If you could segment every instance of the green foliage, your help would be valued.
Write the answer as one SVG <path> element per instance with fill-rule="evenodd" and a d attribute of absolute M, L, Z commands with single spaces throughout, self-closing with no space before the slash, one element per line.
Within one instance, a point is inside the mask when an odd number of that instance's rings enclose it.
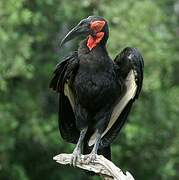
<path fill-rule="evenodd" d="M 59 51 L 59 42 L 68 30 L 81 19 L 92 14 L 97 14 L 103 16 L 109 21 L 110 31 L 110 38 L 107 46 L 112 57 L 113 57 L 126 46 L 131 46 L 139 48 L 144 57 L 145 63 L 145 71 L 143 91 L 141 96 L 135 105 L 129 119 L 130 120 L 114 143 L 113 146 L 113 158 L 116 164 L 125 169 L 130 170 L 137 179 L 153 179 L 172 180 L 179 179 L 178 168 L 179 170 L 179 145 L 178 141 L 179 137 L 179 123 L 178 119 L 179 115 L 179 60 L 178 43 L 179 9 L 177 12 L 176 0 L 169 1 L 151 0 L 139 0 L 135 1 L 131 0 L 115 0 L 111 1 L 105 0 L 101 1 L 85 0 L 74 1 L 66 0 L 27 1 L 23 0 L 1 0 L 0 5 L 0 124 L 0 179 L 7 180 L 26 180 L 45 179 L 49 180 L 60 179 L 70 180 L 71 179 L 88 179 L 84 173 L 76 169 L 58 166 L 51 158 L 59 152 L 71 152 L 73 147 L 62 140 L 59 135 L 57 121 L 57 114 L 58 108 L 56 95 L 47 88 L 55 65 L 59 60 L 63 56 L 76 46 L 77 41 L 63 49 L 63 51 Z M 92 179 L 98 179 L 96 176 Z"/>

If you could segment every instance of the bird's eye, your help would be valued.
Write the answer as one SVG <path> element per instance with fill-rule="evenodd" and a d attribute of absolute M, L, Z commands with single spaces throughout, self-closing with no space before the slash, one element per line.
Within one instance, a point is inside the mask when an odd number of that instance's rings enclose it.
<path fill-rule="evenodd" d="M 85 24 L 85 23 L 86 22 L 82 21 L 78 24 L 81 26 Z"/>

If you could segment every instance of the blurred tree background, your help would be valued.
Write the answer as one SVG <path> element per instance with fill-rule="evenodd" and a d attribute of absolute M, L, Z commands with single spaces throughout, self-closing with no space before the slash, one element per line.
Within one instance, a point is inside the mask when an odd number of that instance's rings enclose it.
<path fill-rule="evenodd" d="M 66 0 L 1 0 L 0 3 L 0 180 L 56 180 L 89 179 L 84 173 L 77 169 L 60 166 L 53 161 L 52 157 L 57 154 L 63 152 L 71 152 L 74 146 L 66 143 L 60 138 L 57 123 L 58 100 L 57 95 L 47 88 L 54 68 L 54 67 L 61 57 L 76 47 L 78 40 L 72 42 L 76 44 L 68 44 L 60 53 L 59 46 L 59 42 L 69 29 L 82 19 L 90 15 L 95 14 L 103 16 L 109 21 L 110 31 L 110 38 L 108 42 L 108 49 L 113 59 L 116 54 L 126 46 L 130 46 L 137 47 L 142 52 L 145 62 L 145 71 L 143 91 L 139 101 L 137 101 L 129 118 L 130 120 L 116 140 L 113 145 L 113 161 L 124 170 L 129 170 L 137 180 L 179 180 L 179 123 L 178 119 L 179 115 L 179 1 L 175 0 L 110 0 L 80 0 L 76 1 Z M 91 179 L 99 179 L 97 176 Z"/>

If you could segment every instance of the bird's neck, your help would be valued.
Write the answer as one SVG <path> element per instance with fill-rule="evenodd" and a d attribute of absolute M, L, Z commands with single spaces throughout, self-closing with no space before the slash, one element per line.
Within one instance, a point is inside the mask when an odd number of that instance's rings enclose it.
<path fill-rule="evenodd" d="M 88 55 L 93 54 L 100 54 L 98 53 L 102 54 L 100 53 L 107 55 L 108 55 L 106 48 L 106 43 L 105 43 L 102 41 L 96 45 L 96 46 L 91 49 L 88 47 L 89 38 L 85 38 L 87 39 L 81 41 L 80 44 L 79 48 L 78 49 L 78 54 L 90 54 Z"/>
<path fill-rule="evenodd" d="M 108 55 L 106 48 L 107 47 L 102 44 L 98 44 L 95 48 L 94 47 L 91 51 L 88 47 L 86 43 L 87 43 L 87 39 L 82 41 L 81 41 L 80 45 L 78 49 L 78 58 L 79 56 L 81 66 L 85 67 L 85 69 L 91 69 L 95 71 L 100 71 L 100 70 L 104 71 L 108 69 L 110 67 L 111 61 Z"/>

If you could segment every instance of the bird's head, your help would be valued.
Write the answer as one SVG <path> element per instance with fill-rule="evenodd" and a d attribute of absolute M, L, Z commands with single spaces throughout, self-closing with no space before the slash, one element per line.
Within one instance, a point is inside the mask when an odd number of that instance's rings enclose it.
<path fill-rule="evenodd" d="M 80 21 L 77 26 L 76 26 L 65 36 L 61 42 L 61 46 L 67 42 L 78 36 L 80 36 L 82 35 L 87 37 L 88 38 L 86 44 L 89 49 L 90 50 L 91 50 L 99 44 L 105 45 L 108 38 L 108 33 L 109 33 L 107 21 L 103 18 L 98 16 L 89 16 L 89 17 Z"/>

